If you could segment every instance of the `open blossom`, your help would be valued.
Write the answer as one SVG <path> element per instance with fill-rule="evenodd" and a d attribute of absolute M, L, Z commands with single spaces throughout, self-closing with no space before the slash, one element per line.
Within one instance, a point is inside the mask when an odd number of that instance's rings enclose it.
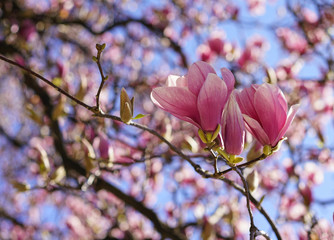
<path fill-rule="evenodd" d="M 222 136 L 224 144 L 225 152 L 234 155 L 238 155 L 242 153 L 244 146 L 245 132 L 245 128 L 243 118 L 237 102 L 235 96 L 235 90 L 231 95 L 226 105 L 223 113 L 222 122 Z"/>
<path fill-rule="evenodd" d="M 170 75 L 167 80 L 167 86 L 154 88 L 151 94 L 152 101 L 160 108 L 168 112 L 182 120 L 186 121 L 196 126 L 206 132 L 214 132 L 221 121 L 222 112 L 229 96 L 233 89 L 235 80 L 232 73 L 225 68 L 221 69 L 223 80 L 217 76 L 214 69 L 207 63 L 200 61 L 191 65 L 190 69 L 186 75 L 181 77 L 180 76 Z"/>
<path fill-rule="evenodd" d="M 279 141 L 283 137 L 291 123 L 297 111 L 297 105 L 293 105 L 288 112 L 287 102 L 281 90 L 275 85 L 265 83 L 261 85 L 253 84 L 251 87 L 243 89 L 237 96 L 237 100 L 245 122 L 247 130 L 263 145 L 276 146 Z"/>

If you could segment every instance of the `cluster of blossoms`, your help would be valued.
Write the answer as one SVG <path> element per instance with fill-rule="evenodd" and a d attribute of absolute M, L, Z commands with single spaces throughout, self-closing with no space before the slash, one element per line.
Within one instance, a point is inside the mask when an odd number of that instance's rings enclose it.
<path fill-rule="evenodd" d="M 167 86 L 154 88 L 151 94 L 152 101 L 160 108 L 170 113 L 180 119 L 188 122 L 199 128 L 199 135 L 202 141 L 210 147 L 214 147 L 220 152 L 231 162 L 236 162 L 242 160 L 234 156 L 241 154 L 244 148 L 245 130 L 247 129 L 264 148 L 264 153 L 269 154 L 278 144 L 283 137 L 291 123 L 297 111 L 297 106 L 295 105 L 288 111 L 287 102 L 282 92 L 277 86 L 266 83 L 261 85 L 255 84 L 241 91 L 234 89 L 235 79 L 231 71 L 225 68 L 221 68 L 222 79 L 218 77 L 212 66 L 204 62 L 200 61 L 191 65 L 188 73 L 184 76 L 180 76 L 170 75 L 167 80 Z"/>

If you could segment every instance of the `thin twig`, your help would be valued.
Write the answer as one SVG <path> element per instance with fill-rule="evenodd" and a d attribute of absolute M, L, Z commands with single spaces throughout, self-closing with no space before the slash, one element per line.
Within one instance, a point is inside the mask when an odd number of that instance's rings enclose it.
<path fill-rule="evenodd" d="M 274 222 L 258 201 L 251 195 L 253 194 L 249 194 L 250 200 L 265 218 L 268 222 L 274 232 L 276 236 L 277 240 L 282 240 L 282 238 Z M 245 196 L 246 196 L 246 192 L 244 188 L 243 188 L 238 184 L 229 179 L 225 178 L 221 178 L 222 181 L 231 186 L 235 189 L 241 193 Z"/>
<path fill-rule="evenodd" d="M 200 165 L 197 164 L 193 161 L 186 155 L 157 132 L 155 130 L 148 128 L 148 127 L 138 123 L 134 122 L 130 122 L 129 125 L 130 125 L 148 132 L 157 137 L 162 141 L 168 145 L 170 149 L 176 153 L 181 157 L 191 164 L 195 171 L 206 177 L 210 177 L 211 176 L 207 174 L 207 171 L 203 170 Z M 121 118 L 116 116 L 102 113 L 97 113 L 93 115 L 97 117 L 109 118 L 118 121 L 122 122 Z"/>
<path fill-rule="evenodd" d="M 230 164 L 226 159 L 222 157 L 222 158 L 226 163 L 227 164 L 231 166 L 231 169 L 235 171 L 240 177 L 243 183 L 244 187 L 245 194 L 247 201 L 247 207 L 249 215 L 250 221 L 250 240 L 254 240 L 255 238 L 256 233 L 258 230 L 254 223 L 253 214 L 250 205 L 250 199 L 249 194 L 250 194 L 247 182 L 244 177 L 243 174 L 240 169 Z M 215 159 L 216 160 L 214 164 L 215 172 L 215 176 L 216 178 L 218 173 L 219 175 L 217 168 L 217 160 L 220 156 L 214 150 L 210 148 L 209 150 L 211 154 Z"/>
<path fill-rule="evenodd" d="M 241 171 L 238 167 L 233 168 L 233 169 L 240 177 L 243 183 L 246 195 L 245 194 L 247 201 L 247 207 L 249 215 L 250 221 L 250 240 L 254 240 L 255 238 L 255 234 L 258 229 L 256 227 L 254 223 L 253 215 L 250 204 L 250 197 L 248 185 L 246 180 L 243 175 Z"/>
<path fill-rule="evenodd" d="M 257 158 L 242 164 L 236 166 L 236 167 L 241 168 L 248 166 L 254 163 L 264 159 L 268 156 L 264 154 L 261 155 L 261 156 Z M 230 169 L 227 169 L 221 172 L 218 173 L 222 175 L 223 175 L 233 170 L 233 168 L 228 168 Z"/>
<path fill-rule="evenodd" d="M 271 240 L 271 238 L 269 237 L 267 233 L 261 230 L 257 230 L 255 236 L 255 237 L 259 236 L 263 236 L 266 240 Z"/>
<path fill-rule="evenodd" d="M 81 101 L 74 97 L 70 94 L 61 88 L 52 83 L 53 82 L 45 78 L 39 74 L 33 71 L 28 68 L 21 65 L 1 55 L 0 54 L 0 59 L 11 64 L 16 66 L 36 77 L 40 79 L 44 82 L 52 87 L 62 94 L 69 98 L 80 105 L 91 111 L 93 111 L 93 107 L 90 106 Z"/>
<path fill-rule="evenodd" d="M 210 178 L 219 179 L 229 184 L 248 198 L 248 200 L 252 201 L 258 209 L 267 220 L 270 225 L 275 233 L 278 240 L 282 239 L 274 223 L 264 209 L 260 205 L 255 198 L 251 196 L 251 194 L 240 186 L 236 184 L 230 180 L 223 178 L 221 173 L 218 175 L 205 170 L 199 165 L 194 162 L 186 155 L 167 140 L 156 131 L 138 123 L 130 122 L 129 125 L 130 125 L 148 132 L 157 137 L 162 141 L 168 145 L 170 149 L 176 153 L 182 158 L 191 164 L 195 171 L 205 178 Z M 107 118 L 117 121 L 122 122 L 121 118 L 113 115 L 106 114 L 100 111 L 95 107 L 90 106 L 79 100 L 57 86 L 53 84 L 50 80 L 48 80 L 42 76 L 31 70 L 11 60 L 1 55 L 0 54 L 0 59 L 11 64 L 16 66 L 26 71 L 32 75 L 42 80 L 42 81 L 56 89 L 59 92 L 63 94 L 78 104 L 82 106 L 90 111 L 94 113 L 93 116 Z M 249 165 L 250 164 L 257 161 L 262 160 L 260 156 L 258 159 L 255 159 L 247 163 L 236 166 L 236 168 Z M 224 171 L 222 173 L 230 171 L 234 169 L 231 168 Z"/>
<path fill-rule="evenodd" d="M 96 107 L 97 111 L 101 112 L 100 105 L 100 95 L 105 82 L 107 80 L 108 76 L 104 76 L 104 75 L 100 60 L 102 52 L 105 46 L 97 44 L 96 46 L 98 53 L 97 51 L 96 61 L 101 77 L 101 82 L 96 95 Z"/>

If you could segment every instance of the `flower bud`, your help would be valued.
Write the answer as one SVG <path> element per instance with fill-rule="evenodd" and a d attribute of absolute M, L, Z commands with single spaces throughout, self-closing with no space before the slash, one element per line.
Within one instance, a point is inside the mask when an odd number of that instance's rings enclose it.
<path fill-rule="evenodd" d="M 251 173 L 247 175 L 246 179 L 248 186 L 249 190 L 252 192 L 256 190 L 259 184 L 259 177 L 258 173 L 256 169 L 254 169 Z"/>
<path fill-rule="evenodd" d="M 263 148 L 263 153 L 267 156 L 271 155 L 272 153 L 272 147 L 269 145 L 265 145 Z"/>
<path fill-rule="evenodd" d="M 130 100 L 128 95 L 125 89 L 123 88 L 122 87 L 120 98 L 120 116 L 122 121 L 127 124 L 130 122 L 133 117 L 133 113 L 134 97 Z"/>

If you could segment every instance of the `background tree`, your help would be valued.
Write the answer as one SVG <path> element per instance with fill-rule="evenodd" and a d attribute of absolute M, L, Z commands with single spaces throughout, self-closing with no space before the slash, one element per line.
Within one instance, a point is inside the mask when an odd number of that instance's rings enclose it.
<path fill-rule="evenodd" d="M 333 239 L 334 230 L 332 222 L 334 197 L 332 183 L 333 158 L 334 52 L 334 15 L 333 0 L 300 0 L 196 1 L 168 0 L 164 1 L 62 0 L 37 1 L 8 0 L 0 2 L 0 73 L 0 153 L 1 168 L 0 175 L 0 238 L 5 239 L 231 239 L 250 239 L 250 221 L 254 221 L 260 238 L 285 239 Z M 217 71 L 224 66 L 235 74 L 237 88 L 241 89 L 255 83 L 267 82 L 278 85 L 283 91 L 290 106 L 300 102 L 299 111 L 286 135 L 287 139 L 278 152 L 252 166 L 245 161 L 239 164 L 236 172 L 218 158 L 219 177 L 213 170 L 215 159 L 201 142 L 195 127 L 155 107 L 150 98 L 152 89 L 165 84 L 168 74 L 184 75 L 191 64 L 198 60 L 208 61 Z M 261 148 L 254 144 L 251 135 L 247 134 L 243 158 L 251 160 L 261 158 Z M 124 124 L 124 112 L 120 113 L 120 93 L 131 108 L 130 115 L 149 114 L 143 118 Z M 238 173 L 245 177 L 252 192 L 246 191 Z M 250 218 L 251 209 L 255 218 Z"/>

